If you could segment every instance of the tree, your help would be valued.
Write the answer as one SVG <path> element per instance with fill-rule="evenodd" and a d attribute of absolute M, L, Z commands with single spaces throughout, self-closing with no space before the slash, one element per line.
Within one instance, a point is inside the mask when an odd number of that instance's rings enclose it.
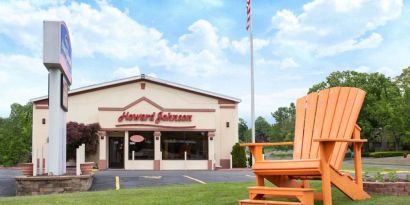
<path fill-rule="evenodd" d="M 402 73 L 398 76 L 395 78 L 395 82 L 399 88 L 401 96 L 402 96 L 400 106 L 396 107 L 395 111 L 396 113 L 396 117 L 400 119 L 396 119 L 396 124 L 395 125 L 402 129 L 402 135 L 400 139 L 400 140 L 402 144 L 402 148 L 405 150 L 410 150 L 410 118 L 408 115 L 404 115 L 404 118 L 402 114 L 406 114 L 410 113 L 410 67 L 406 67 L 408 68 L 403 69 Z"/>
<path fill-rule="evenodd" d="M 239 143 L 236 143 L 232 148 L 232 153 L 231 151 L 232 159 L 232 166 L 235 168 L 241 168 L 246 167 L 246 159 L 245 148 L 240 146 Z"/>
<path fill-rule="evenodd" d="M 258 142 L 266 142 L 271 129 L 271 126 L 263 117 L 259 116 L 255 121 L 255 141 Z"/>
<path fill-rule="evenodd" d="M 15 165 L 20 162 L 26 162 L 30 160 L 31 148 L 32 124 L 32 104 L 30 103 L 22 105 L 15 103 L 11 105 L 11 111 L 9 117 L 4 119 L 0 119 L 0 164 L 7 166 L 11 166 Z"/>
<path fill-rule="evenodd" d="M 242 142 L 251 142 L 251 136 L 250 131 L 244 119 L 240 118 L 239 117 L 238 129 L 239 137 L 239 141 Z"/>
<path fill-rule="evenodd" d="M 272 117 L 276 120 L 272 127 L 272 132 L 270 141 L 293 141 L 294 136 L 295 118 L 296 111 L 295 104 L 291 103 L 289 107 L 279 107 L 277 111 L 271 113 Z"/>
<path fill-rule="evenodd" d="M 80 145 L 84 143 L 85 145 L 85 150 L 87 154 L 94 153 L 97 151 L 98 139 L 98 132 L 100 129 L 100 125 L 97 123 L 90 124 L 86 125 L 82 123 L 72 122 L 68 122 L 67 125 L 67 160 L 76 158 L 76 150 Z"/>
<path fill-rule="evenodd" d="M 325 81 L 312 86 L 309 90 L 309 93 L 331 87 L 340 86 L 348 86 L 362 88 L 367 94 L 359 118 L 358 123 L 362 128 L 362 136 L 368 138 L 369 142 L 366 146 L 370 151 L 377 149 L 384 150 L 391 149 L 389 145 L 389 141 L 393 141 L 397 150 L 400 146 L 400 140 L 403 134 L 406 129 L 403 122 L 401 122 L 410 115 L 401 113 L 403 108 L 403 101 L 400 88 L 396 82 L 382 74 L 378 73 L 361 73 L 353 71 L 338 71 L 330 74 Z M 409 71 L 405 69 L 404 73 Z"/>

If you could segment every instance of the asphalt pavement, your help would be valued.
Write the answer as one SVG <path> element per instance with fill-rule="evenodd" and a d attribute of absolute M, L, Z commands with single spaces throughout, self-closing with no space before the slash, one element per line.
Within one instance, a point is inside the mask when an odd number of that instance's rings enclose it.
<path fill-rule="evenodd" d="M 0 197 L 5 196 L 15 196 L 16 189 L 14 177 L 17 176 L 21 176 L 22 174 L 20 170 L 16 169 L 0 169 Z"/>
<path fill-rule="evenodd" d="M 115 177 L 119 176 L 121 188 L 147 187 L 171 185 L 178 185 L 200 183 L 223 182 L 230 182 L 253 181 L 255 177 L 251 171 L 149 171 L 117 170 L 107 170 L 105 171 L 97 171 L 96 173 L 91 191 L 115 189 Z M 0 197 L 11 196 L 15 196 L 15 192 L 16 190 L 14 177 L 23 175 L 19 169 L 4 169 L 0 169 Z"/>
<path fill-rule="evenodd" d="M 251 181 L 255 180 L 252 171 L 181 171 L 139 171 L 125 170 L 107 170 L 96 172 L 93 184 L 91 190 L 100 190 L 115 189 L 115 177 L 119 176 L 121 188 L 144 187 L 171 185 L 177 185 L 199 183 L 226 182 L 232 182 Z"/>

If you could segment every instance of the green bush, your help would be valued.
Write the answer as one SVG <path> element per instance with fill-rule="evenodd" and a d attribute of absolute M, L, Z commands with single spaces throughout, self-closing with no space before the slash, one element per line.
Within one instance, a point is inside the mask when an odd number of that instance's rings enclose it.
<path fill-rule="evenodd" d="M 374 177 L 375 181 L 378 182 L 384 182 L 385 181 L 384 177 L 385 179 L 384 175 L 379 172 L 378 171 Z"/>
<path fill-rule="evenodd" d="M 293 153 L 272 153 L 270 157 L 275 158 L 289 158 L 293 157 Z"/>
<path fill-rule="evenodd" d="M 390 183 L 391 182 L 396 182 L 400 179 L 399 178 L 396 171 L 392 171 L 394 172 L 389 172 L 387 176 Z"/>
<path fill-rule="evenodd" d="M 362 157 L 370 157 L 369 154 L 371 153 L 367 152 L 364 152 L 366 153 L 362 153 Z"/>
<path fill-rule="evenodd" d="M 235 168 L 242 168 L 246 167 L 246 157 L 245 148 L 240 146 L 239 143 L 236 143 L 232 148 L 232 153 L 231 151 L 232 157 L 232 166 Z"/>
<path fill-rule="evenodd" d="M 372 152 L 367 155 L 370 157 L 377 158 L 390 157 L 403 156 L 404 153 L 406 153 L 406 151 L 388 151 L 384 152 Z"/>

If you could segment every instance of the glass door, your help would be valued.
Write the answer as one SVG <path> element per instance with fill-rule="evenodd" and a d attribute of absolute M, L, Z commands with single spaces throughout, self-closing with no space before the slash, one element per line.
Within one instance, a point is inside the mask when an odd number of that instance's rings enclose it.
<path fill-rule="evenodd" d="M 124 168 L 124 138 L 122 137 L 109 137 L 109 168 Z"/>

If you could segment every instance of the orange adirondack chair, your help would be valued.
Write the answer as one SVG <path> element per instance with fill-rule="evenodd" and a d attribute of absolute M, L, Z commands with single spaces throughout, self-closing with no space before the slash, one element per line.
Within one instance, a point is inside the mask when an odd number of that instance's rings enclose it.
<path fill-rule="evenodd" d="M 302 204 L 314 204 L 313 199 L 322 200 L 324 205 L 332 205 L 331 184 L 335 186 L 352 200 L 363 200 L 371 197 L 363 190 L 361 160 L 361 146 L 368 140 L 360 139 L 360 129 L 356 122 L 366 93 L 358 88 L 344 87 L 334 87 L 317 92 L 311 93 L 297 100 L 296 109 L 295 137 L 294 142 L 268 143 L 250 143 L 240 145 L 249 147 L 255 159 L 252 169 L 256 176 L 256 187 L 249 187 L 250 200 L 241 200 L 240 205 L 267 204 L 292 204 L 292 203 L 268 201 L 264 197 L 294 197 L 299 199 Z M 291 145 L 293 143 L 293 160 L 264 160 L 262 154 L 263 146 Z M 353 143 L 354 151 L 355 180 L 350 175 L 340 172 L 345 154 L 350 143 Z M 309 186 L 309 180 L 322 180 L 322 193 L 316 193 Z M 265 179 L 276 185 L 278 187 L 264 187 Z"/>

